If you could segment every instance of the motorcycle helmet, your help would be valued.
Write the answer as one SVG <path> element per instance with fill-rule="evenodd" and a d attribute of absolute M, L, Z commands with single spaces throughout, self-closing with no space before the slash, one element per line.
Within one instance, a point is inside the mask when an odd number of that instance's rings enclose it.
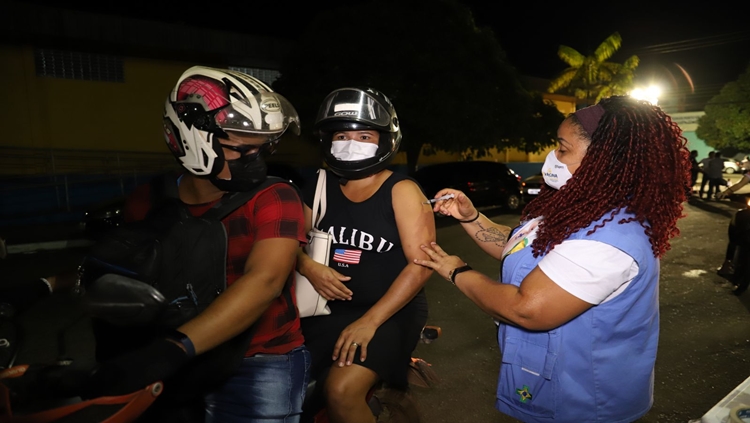
<path fill-rule="evenodd" d="M 165 140 L 170 150 L 185 169 L 197 176 L 215 177 L 224 167 L 224 156 L 218 138 L 228 138 L 226 130 L 265 136 L 266 140 L 260 150 L 267 155 L 273 153 L 282 135 L 289 129 L 299 136 L 300 127 L 298 114 L 292 105 L 282 96 L 261 81 L 249 75 L 236 71 L 199 66 L 194 66 L 185 71 L 181 76 L 165 102 L 163 125 Z"/>
<path fill-rule="evenodd" d="M 371 88 L 341 88 L 330 93 L 324 100 L 320 108 L 316 119 L 314 128 L 321 142 L 323 159 L 333 172 L 345 180 L 356 180 L 372 175 L 386 168 L 398 151 L 402 137 L 397 114 L 390 100 L 382 93 Z M 361 160 L 349 161 L 338 160 L 331 152 L 334 133 L 342 131 L 355 131 L 357 130 L 377 130 L 380 136 L 378 148 L 374 157 Z"/>

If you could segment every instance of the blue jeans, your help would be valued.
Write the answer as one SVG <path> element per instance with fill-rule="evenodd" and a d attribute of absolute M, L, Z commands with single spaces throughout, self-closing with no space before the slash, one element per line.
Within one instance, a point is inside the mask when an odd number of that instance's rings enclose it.
<path fill-rule="evenodd" d="M 206 423 L 299 423 L 304 397 L 309 378 L 310 352 L 303 346 L 283 355 L 273 355 L 259 354 L 245 359 L 235 375 L 228 380 L 222 387 L 206 396 Z"/>

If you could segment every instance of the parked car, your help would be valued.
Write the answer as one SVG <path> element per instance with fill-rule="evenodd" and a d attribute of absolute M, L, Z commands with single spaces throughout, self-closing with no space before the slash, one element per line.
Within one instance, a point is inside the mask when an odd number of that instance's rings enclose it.
<path fill-rule="evenodd" d="M 522 181 L 523 193 L 523 199 L 524 203 L 527 203 L 536 197 L 539 193 L 544 182 L 543 176 L 540 172 L 539 174 L 533 175 L 526 178 Z"/>
<path fill-rule="evenodd" d="M 421 186 L 428 198 L 433 198 L 438 191 L 444 188 L 453 188 L 463 191 L 476 207 L 499 206 L 511 211 L 519 209 L 522 197 L 521 178 L 503 163 L 484 161 L 467 161 L 465 162 L 452 162 L 430 165 L 421 168 L 415 173 L 414 178 Z"/>
<path fill-rule="evenodd" d="M 742 168 L 741 163 L 731 158 L 724 158 L 724 166 L 723 173 L 729 174 L 733 174 L 741 171 Z M 699 162 L 699 167 L 703 168 L 703 164 Z"/>
<path fill-rule="evenodd" d="M 120 226 L 123 222 L 123 212 L 126 196 L 120 196 L 94 205 L 84 213 L 83 224 L 86 232 L 89 237 L 96 238 L 105 231 L 113 227 Z M 295 168 L 285 164 L 279 163 L 267 162 L 268 174 L 284 178 L 289 180 L 302 189 L 306 182 L 300 173 Z"/>
<path fill-rule="evenodd" d="M 742 168 L 741 163 L 733 159 L 725 158 L 724 161 L 724 167 L 723 172 L 728 174 L 732 174 L 736 172 L 740 172 Z"/>

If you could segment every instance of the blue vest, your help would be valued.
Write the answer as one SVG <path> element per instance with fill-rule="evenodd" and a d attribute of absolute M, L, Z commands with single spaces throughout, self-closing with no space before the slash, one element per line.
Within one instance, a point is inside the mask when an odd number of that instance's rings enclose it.
<path fill-rule="evenodd" d="M 619 221 L 632 215 L 621 212 L 591 235 L 586 235 L 600 220 L 572 235 L 568 239 L 596 240 L 616 247 L 633 257 L 639 266 L 639 272 L 626 289 L 613 299 L 595 306 L 558 328 L 544 332 L 536 332 L 505 324 L 499 325 L 498 340 L 502 355 L 496 405 L 497 409 L 524 422 L 625 423 L 635 421 L 652 407 L 654 372 L 659 330 L 658 292 L 659 260 L 655 258 L 643 227 L 637 221 L 618 225 Z M 518 286 L 543 257 L 534 258 L 529 246 L 506 257 L 503 262 L 502 281 Z"/>

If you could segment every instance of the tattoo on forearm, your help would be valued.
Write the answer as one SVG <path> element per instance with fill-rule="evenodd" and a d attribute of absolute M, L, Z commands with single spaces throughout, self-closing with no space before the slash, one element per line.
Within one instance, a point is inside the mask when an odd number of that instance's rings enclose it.
<path fill-rule="evenodd" d="M 499 229 L 494 227 L 486 228 L 480 224 L 480 230 L 476 232 L 475 237 L 479 242 L 495 243 L 499 247 L 504 247 L 508 237 L 510 231 L 503 231 Z"/>

